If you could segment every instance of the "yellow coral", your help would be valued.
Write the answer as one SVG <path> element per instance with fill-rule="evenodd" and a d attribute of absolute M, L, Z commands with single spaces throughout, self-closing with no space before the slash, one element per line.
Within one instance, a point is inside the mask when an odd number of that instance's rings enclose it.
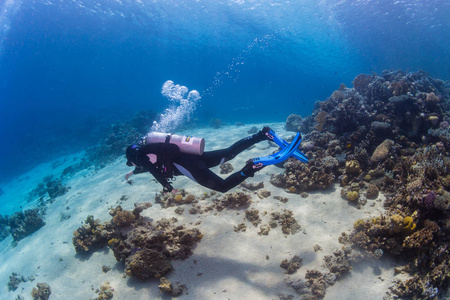
<path fill-rule="evenodd" d="M 347 200 L 352 201 L 352 202 L 357 200 L 359 197 L 359 195 L 357 191 L 351 191 L 347 192 L 346 196 Z"/>
<path fill-rule="evenodd" d="M 365 227 L 364 226 L 365 223 L 363 219 L 358 219 L 354 224 L 354 229 L 357 230 L 361 230 Z"/>
<path fill-rule="evenodd" d="M 359 162 L 355 160 L 349 160 L 351 161 L 346 161 L 345 167 L 348 174 L 358 174 L 361 170 Z"/>
<path fill-rule="evenodd" d="M 408 216 L 403 219 L 404 230 L 407 232 L 411 232 L 415 230 L 416 226 L 416 225 L 413 220 L 414 219 L 410 216 Z"/>
<path fill-rule="evenodd" d="M 292 185 L 289 189 L 289 192 L 294 193 L 296 193 L 297 189 L 293 186 Z"/>
<path fill-rule="evenodd" d="M 370 182 L 372 178 L 371 176 L 367 174 L 364 178 L 364 179 L 366 182 Z"/>
<path fill-rule="evenodd" d="M 180 202 L 183 198 L 184 197 L 180 194 L 177 194 L 174 198 L 176 202 Z"/>
<path fill-rule="evenodd" d="M 343 175 L 341 178 L 341 186 L 345 186 L 348 185 L 349 181 L 349 179 L 347 175 Z"/>
<path fill-rule="evenodd" d="M 431 116 L 430 115 L 429 120 L 432 124 L 434 126 L 436 126 L 439 122 L 439 117 L 435 116 Z"/>
<path fill-rule="evenodd" d="M 397 233 L 401 231 L 402 229 L 402 225 L 404 221 L 404 218 L 401 216 L 397 214 L 392 216 L 391 215 L 391 220 L 393 228 L 392 228 L 395 233 Z"/>
<path fill-rule="evenodd" d="M 113 238 L 108 241 L 108 245 L 112 246 L 118 242 L 119 240 L 115 238 Z"/>

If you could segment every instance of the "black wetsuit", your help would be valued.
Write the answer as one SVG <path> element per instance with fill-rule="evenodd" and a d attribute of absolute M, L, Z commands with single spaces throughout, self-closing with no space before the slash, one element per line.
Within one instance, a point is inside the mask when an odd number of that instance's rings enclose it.
<path fill-rule="evenodd" d="M 247 178 L 253 176 L 254 172 L 246 166 L 241 170 L 224 179 L 217 175 L 209 169 L 232 159 L 240 153 L 256 143 L 265 140 L 264 134 L 259 133 L 249 137 L 242 139 L 225 149 L 205 152 L 201 155 L 181 153 L 177 145 L 166 143 L 155 143 L 138 146 L 134 146 L 134 158 L 130 160 L 136 165 L 136 169 L 132 173 L 137 174 L 149 171 L 163 187 L 167 193 L 173 189 L 169 181 L 173 176 L 184 175 L 189 177 L 199 184 L 208 188 L 221 192 L 225 192 L 239 184 Z M 151 154 L 156 155 L 156 160 L 153 164 L 150 159 Z"/>

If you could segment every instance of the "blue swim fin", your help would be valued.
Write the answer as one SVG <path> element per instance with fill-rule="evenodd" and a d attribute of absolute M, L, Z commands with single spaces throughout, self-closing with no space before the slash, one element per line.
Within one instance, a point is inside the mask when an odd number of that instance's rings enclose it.
<path fill-rule="evenodd" d="M 270 131 L 266 133 L 271 136 L 268 137 L 271 138 L 273 142 L 275 142 L 280 148 L 284 148 L 288 146 L 290 144 L 276 134 L 271 128 Z M 292 155 L 294 157 L 304 163 L 308 163 L 308 160 L 304 153 L 296 149 Z"/>
<path fill-rule="evenodd" d="M 291 143 L 284 147 L 278 152 L 269 156 L 259 157 L 252 159 L 253 163 L 256 168 L 275 164 L 282 162 L 286 160 L 291 156 L 292 156 L 301 143 L 301 137 L 300 133 L 297 133 L 296 137 L 294 139 Z"/>

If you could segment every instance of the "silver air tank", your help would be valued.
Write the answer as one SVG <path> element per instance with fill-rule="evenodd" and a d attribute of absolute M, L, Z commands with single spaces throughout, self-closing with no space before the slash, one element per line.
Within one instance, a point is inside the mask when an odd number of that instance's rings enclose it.
<path fill-rule="evenodd" d="M 205 142 L 204 138 L 202 138 L 172 134 L 155 132 L 151 132 L 146 135 L 145 140 L 145 144 L 156 143 L 169 143 L 174 144 L 178 146 L 181 152 L 190 154 L 201 155 L 203 154 L 205 146 Z"/>

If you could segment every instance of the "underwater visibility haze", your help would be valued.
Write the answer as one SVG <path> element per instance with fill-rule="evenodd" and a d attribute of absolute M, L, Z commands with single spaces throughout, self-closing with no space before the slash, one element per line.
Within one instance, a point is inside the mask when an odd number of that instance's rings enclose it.
<path fill-rule="evenodd" d="M 212 117 L 230 123 L 284 121 L 289 114 L 310 115 L 315 101 L 323 101 L 342 83 L 351 86 L 354 78 L 361 73 L 379 73 L 386 69 L 400 69 L 406 72 L 422 69 L 437 78 L 448 79 L 450 62 L 450 2 L 445 0 L 381 1 L 362 0 L 358 1 L 254 1 L 236 0 L 214 1 L 127 0 L 105 1 L 64 0 L 3 0 L 0 4 L 0 131 L 3 146 L 0 150 L 0 180 L 7 180 L 35 165 L 59 155 L 83 150 L 101 140 L 106 128 L 115 122 L 126 120 L 139 111 L 150 110 L 159 115 L 171 104 L 161 93 L 161 87 L 168 80 L 198 92 L 200 97 L 192 116 L 198 124 L 207 124 Z"/>
<path fill-rule="evenodd" d="M 188 299 L 450 299 L 450 0 L 0 0 L 0 219 L 0 299 L 78 299 L 164 299 L 170 296 Z"/>

